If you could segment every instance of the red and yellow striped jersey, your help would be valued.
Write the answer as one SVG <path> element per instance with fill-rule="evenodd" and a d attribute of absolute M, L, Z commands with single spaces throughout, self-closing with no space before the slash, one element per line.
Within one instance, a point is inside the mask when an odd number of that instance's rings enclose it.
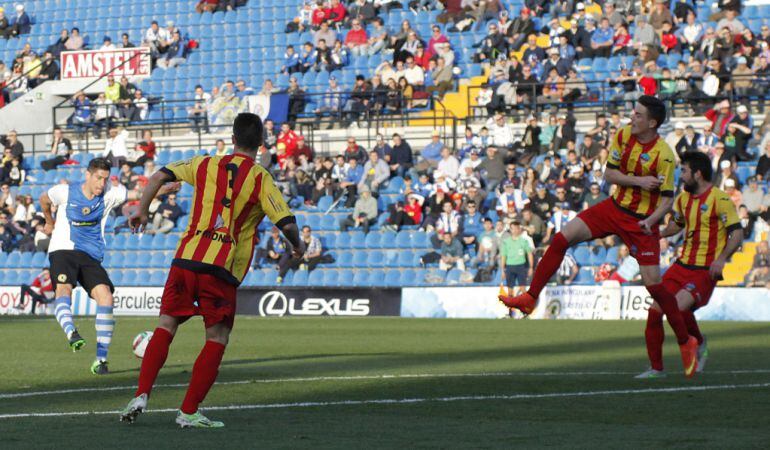
<path fill-rule="evenodd" d="M 674 201 L 674 221 L 685 230 L 685 238 L 679 263 L 684 265 L 700 268 L 707 268 L 721 253 L 727 242 L 727 238 L 730 232 L 741 227 L 735 206 L 726 193 L 716 187 L 712 187 L 700 195 L 694 195 L 684 190 Z"/>
<path fill-rule="evenodd" d="M 178 180 L 191 184 L 194 188 L 194 196 L 188 226 L 178 244 L 173 264 L 194 271 L 213 274 L 235 285 L 240 284 L 249 268 L 258 237 L 257 228 L 266 214 L 275 225 L 280 226 L 294 217 L 269 172 L 244 155 L 237 153 L 223 156 L 197 156 L 189 160 L 173 163 L 161 169 Z"/>
<path fill-rule="evenodd" d="M 631 134 L 631 126 L 626 126 L 618 131 L 611 141 L 610 150 L 607 167 L 616 169 L 625 174 L 639 177 L 644 176 L 656 176 L 661 182 L 660 188 L 655 191 L 647 191 L 637 187 L 617 186 L 613 198 L 616 204 L 625 210 L 640 218 L 649 217 L 659 205 L 661 196 L 674 196 L 674 181 L 675 159 L 674 153 L 666 142 L 658 137 L 650 143 L 644 144 L 637 142 L 636 137 Z"/>

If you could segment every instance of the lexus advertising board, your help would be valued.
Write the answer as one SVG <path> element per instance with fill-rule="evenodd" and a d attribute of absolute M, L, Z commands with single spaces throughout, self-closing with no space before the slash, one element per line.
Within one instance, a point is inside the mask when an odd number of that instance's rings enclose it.
<path fill-rule="evenodd" d="M 243 289 L 238 291 L 237 313 L 241 314 L 278 317 L 289 316 L 346 316 L 350 317 L 371 316 L 399 316 L 401 308 L 401 289 L 305 289 L 279 288 L 277 289 Z"/>

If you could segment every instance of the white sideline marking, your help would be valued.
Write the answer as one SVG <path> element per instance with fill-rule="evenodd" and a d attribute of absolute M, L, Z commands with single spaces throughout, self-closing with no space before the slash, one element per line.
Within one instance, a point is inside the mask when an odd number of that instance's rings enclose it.
<path fill-rule="evenodd" d="M 377 399 L 361 400 L 347 400 L 323 402 L 306 402 L 212 406 L 203 409 L 207 411 L 275 409 L 319 407 L 394 404 L 413 404 L 435 402 L 479 401 L 500 400 L 540 399 L 574 397 L 591 397 L 621 395 L 692 392 L 719 390 L 732 390 L 770 387 L 770 383 L 738 384 L 661 388 L 610 390 L 532 394 L 496 395 L 474 395 L 428 398 Z M 84 411 L 0 414 L 0 419 L 41 417 L 67 417 L 91 415 L 101 415 L 120 414 L 118 409 L 108 411 Z M 176 412 L 175 408 L 149 410 L 145 412 L 159 413 Z"/>
<path fill-rule="evenodd" d="M 617 376 L 634 375 L 639 372 L 603 371 L 577 371 L 573 372 L 512 372 L 452 373 L 395 374 L 336 376 L 326 376 L 295 378 L 259 379 L 238 380 L 217 382 L 216 385 L 266 384 L 329 381 L 383 380 L 396 379 L 439 378 L 477 378 L 526 376 L 530 377 L 583 376 Z M 11 393 L 0 393 L 0 399 L 8 399 L 50 395 L 55 395 L 79 393 L 119 391 L 136 389 L 136 385 L 99 387 Z M 770 373 L 770 369 L 754 369 L 752 370 L 717 371 L 706 372 L 706 374 L 757 374 Z M 155 388 L 172 388 L 187 387 L 188 383 L 176 383 L 172 384 L 156 384 Z"/>

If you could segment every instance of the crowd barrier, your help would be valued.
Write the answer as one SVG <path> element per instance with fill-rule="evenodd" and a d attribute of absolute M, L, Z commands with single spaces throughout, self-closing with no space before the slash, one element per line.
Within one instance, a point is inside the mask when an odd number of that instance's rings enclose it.
<path fill-rule="evenodd" d="M 238 314 L 247 315 L 281 317 L 286 316 L 393 316 L 423 318 L 505 318 L 510 312 L 497 301 L 498 287 L 431 287 L 379 288 L 319 288 L 313 289 L 277 287 L 273 289 L 257 289 L 245 288 L 238 291 Z M 538 306 L 530 319 L 619 320 L 644 320 L 652 300 L 644 286 L 621 286 L 613 281 L 600 286 L 548 286 L 541 296 Z M 696 312 L 696 317 L 701 320 L 770 321 L 770 290 L 763 288 L 747 288 L 719 287 L 714 290 L 710 303 Z M 115 291 L 115 316 L 156 316 L 159 310 L 163 287 L 117 287 Z M 0 315 L 15 315 L 28 314 L 31 308 L 27 297 L 21 310 L 14 307 L 19 304 L 20 288 L 15 286 L 0 286 Z M 78 315 L 96 315 L 96 303 L 86 295 L 81 287 L 73 292 L 73 314 Z M 38 307 L 36 314 L 44 315 L 53 313 L 51 305 Z"/>

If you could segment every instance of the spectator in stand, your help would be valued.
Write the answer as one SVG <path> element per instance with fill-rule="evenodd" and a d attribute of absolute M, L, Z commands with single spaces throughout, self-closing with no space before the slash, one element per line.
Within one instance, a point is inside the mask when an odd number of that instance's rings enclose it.
<path fill-rule="evenodd" d="M 108 132 L 109 136 L 106 141 L 104 149 L 101 156 L 107 158 L 112 161 L 113 167 L 120 167 L 125 162 L 130 160 L 126 141 L 127 141 L 129 135 L 128 131 L 122 128 L 110 127 Z"/>
<path fill-rule="evenodd" d="M 520 222 L 513 220 L 509 226 L 509 235 L 502 239 L 500 246 L 500 266 L 504 269 L 502 273 L 502 281 L 506 284 L 510 293 L 514 286 L 526 286 L 533 273 L 534 265 L 533 249 L 529 240 L 525 238 Z"/>
<path fill-rule="evenodd" d="M 506 121 L 504 116 L 500 113 L 496 113 L 494 117 L 488 120 L 486 125 L 490 132 L 492 139 L 492 145 L 501 149 L 506 149 L 511 147 L 514 142 L 514 135 L 512 127 Z"/>
<path fill-rule="evenodd" d="M 114 50 L 117 48 L 116 47 L 113 43 L 110 36 L 104 36 L 102 46 L 98 49 L 101 51 L 105 51 Z"/>
<path fill-rule="evenodd" d="M 147 129 L 142 132 L 142 141 L 136 144 L 135 149 L 135 155 L 139 155 L 136 160 L 131 166 L 144 166 L 149 161 L 153 161 L 156 153 L 156 144 L 153 140 L 153 134 L 151 130 Z"/>
<path fill-rule="evenodd" d="M 291 267 L 295 269 L 311 271 L 314 270 L 321 261 L 323 248 L 321 242 L 316 236 L 312 235 L 312 229 L 308 226 L 303 226 L 302 231 L 301 238 L 305 246 L 305 254 L 297 261 L 290 261 Z M 288 272 L 288 268 L 285 269 L 283 266 L 279 268 L 279 275 L 283 272 L 284 276 Z M 278 276 L 277 283 L 280 284 L 283 280 L 283 276 Z"/>
<path fill-rule="evenodd" d="M 128 121 L 137 121 L 141 119 L 140 111 L 137 104 L 134 103 L 135 94 L 138 90 L 136 86 L 128 81 L 127 77 L 123 76 L 122 75 L 119 86 L 119 99 L 117 102 L 118 115 L 119 117 Z"/>
<path fill-rule="evenodd" d="M 15 7 L 16 15 L 9 21 L 10 25 L 11 35 L 14 36 L 29 34 L 31 33 L 31 20 L 29 16 L 25 10 L 25 6 L 21 4 L 17 4 Z"/>
<path fill-rule="evenodd" d="M 649 46 L 655 46 L 658 40 L 658 35 L 657 35 L 654 27 L 648 23 L 647 18 L 643 15 L 637 15 L 635 19 L 636 25 L 636 29 L 632 41 L 632 47 L 638 51 Z"/>
<path fill-rule="evenodd" d="M 316 61 L 317 53 L 313 46 L 312 42 L 306 42 L 302 47 L 302 49 L 299 55 L 300 66 L 299 67 L 301 73 L 306 73 L 311 69 L 316 67 Z"/>
<path fill-rule="evenodd" d="M 609 57 L 614 43 L 614 33 L 610 25 L 609 19 L 605 17 L 601 19 L 599 27 L 594 30 L 591 36 L 591 54 L 595 57 Z"/>
<path fill-rule="evenodd" d="M 359 183 L 358 189 L 360 197 L 356 200 L 353 213 L 339 223 L 341 231 L 345 232 L 351 227 L 357 228 L 362 227 L 364 233 L 368 233 L 370 227 L 376 223 L 377 219 L 377 201 L 373 196 L 367 185 Z"/>
<path fill-rule="evenodd" d="M 770 179 L 770 138 L 764 142 L 764 153 L 759 157 L 756 168 L 755 173 L 758 180 L 763 181 Z"/>
<path fill-rule="evenodd" d="M 346 35 L 344 43 L 345 45 L 353 56 L 362 56 L 367 54 L 368 50 L 368 37 L 365 29 L 363 28 L 361 20 L 357 19 L 351 20 L 351 29 Z M 366 0 L 359 0 L 364 1 Z"/>
<path fill-rule="evenodd" d="M 450 233 L 443 233 L 440 248 L 439 270 L 447 271 L 455 267 L 462 271 L 465 271 L 464 250 L 462 244 Z"/>
<path fill-rule="evenodd" d="M 483 217 L 478 211 L 476 201 L 470 200 L 465 205 L 465 212 L 461 217 L 460 232 L 462 244 L 467 247 L 469 246 L 473 246 L 475 251 L 478 247 L 477 237 L 483 232 Z"/>
<path fill-rule="evenodd" d="M 273 264 L 280 269 L 286 269 L 282 272 L 279 272 L 279 278 L 283 278 L 290 267 L 290 260 L 291 256 L 289 250 L 292 246 L 285 237 L 280 234 L 280 230 L 276 227 L 272 226 L 270 236 L 267 240 L 266 249 L 257 249 L 258 255 L 257 261 L 264 258 L 268 264 Z"/>
<path fill-rule="evenodd" d="M 337 34 L 334 30 L 330 29 L 328 22 L 322 22 L 318 30 L 313 33 L 313 44 L 317 49 L 320 45 L 321 40 L 326 44 L 332 43 L 337 40 Z"/>
<path fill-rule="evenodd" d="M 185 214 L 181 207 L 177 204 L 176 200 L 177 198 L 175 193 L 171 193 L 167 197 L 165 201 L 159 206 L 154 215 L 152 222 L 145 231 L 148 234 L 166 234 L 173 230 L 179 217 Z"/>
<path fill-rule="evenodd" d="M 384 21 L 378 17 L 373 20 L 373 29 L 371 34 L 368 38 L 367 43 L 366 55 L 372 56 L 378 53 L 384 49 L 388 42 L 389 32 L 384 25 Z"/>
<path fill-rule="evenodd" d="M 205 92 L 200 84 L 195 86 L 194 96 L 195 104 L 187 109 L 188 113 L 188 118 L 191 124 L 192 130 L 194 133 L 198 133 L 202 130 L 205 134 L 209 134 L 208 115 L 206 104 L 211 100 L 211 95 Z"/>
<path fill-rule="evenodd" d="M 21 165 L 21 160 L 15 156 L 9 161 L 4 164 L 2 176 L 0 182 L 7 184 L 13 187 L 21 186 L 24 182 L 26 177 L 26 172 Z"/>
<path fill-rule="evenodd" d="M 60 127 L 54 127 L 52 140 L 50 148 L 50 152 L 52 158 L 41 162 L 41 167 L 45 170 L 51 170 L 63 164 L 70 159 L 72 148 L 70 140 L 62 135 L 63 133 Z"/>
<path fill-rule="evenodd" d="M 158 58 L 157 63 L 158 66 L 165 69 L 171 68 L 182 64 L 186 58 L 186 46 L 182 39 L 179 30 L 174 30 L 171 40 L 164 57 Z"/>
<path fill-rule="evenodd" d="M 517 214 L 531 202 L 522 189 L 518 188 L 511 182 L 504 182 L 503 193 L 498 199 L 496 210 L 498 216 L 502 217 L 511 214 Z"/>
<path fill-rule="evenodd" d="M 300 62 L 300 55 L 295 52 L 293 45 L 289 45 L 286 47 L 286 51 L 284 55 L 284 64 L 281 69 L 281 73 L 286 74 L 292 74 L 298 72 L 302 72 L 302 66 Z"/>
<path fill-rule="evenodd" d="M 5 141 L 3 144 L 6 149 L 10 149 L 10 157 L 18 158 L 19 160 L 23 162 L 24 156 L 24 146 L 18 139 L 17 131 L 12 129 L 7 133 Z"/>
<path fill-rule="evenodd" d="M 386 162 L 379 158 L 379 156 L 376 151 L 370 151 L 369 160 L 363 165 L 363 172 L 358 185 L 359 190 L 365 186 L 373 193 L 377 193 L 382 186 L 390 177 L 390 171 Z"/>
<path fill-rule="evenodd" d="M 146 31 L 143 40 L 143 46 L 149 47 L 153 58 L 157 58 L 161 53 L 165 52 L 167 47 L 165 43 L 171 39 L 171 36 L 166 28 L 160 28 L 157 21 L 152 21 L 150 26 Z"/>
<path fill-rule="evenodd" d="M 295 158 L 298 145 L 298 135 L 291 128 L 289 123 L 281 123 L 281 129 L 277 137 L 277 143 L 283 143 L 285 146 L 286 156 L 293 159 Z"/>
<path fill-rule="evenodd" d="M 413 153 L 410 145 L 395 132 L 392 137 L 392 150 L 390 154 L 385 154 L 385 162 L 389 165 L 391 173 L 403 177 L 413 166 Z"/>
<path fill-rule="evenodd" d="M 119 44 L 119 48 L 134 48 L 136 47 L 130 40 L 128 33 L 123 33 L 121 36 L 121 43 Z"/>
<path fill-rule="evenodd" d="M 73 27 L 70 32 L 68 38 L 62 43 L 63 47 L 63 50 L 70 51 L 81 50 L 84 46 L 84 41 L 80 33 L 79 28 Z"/>
<path fill-rule="evenodd" d="M 344 151 L 344 156 L 346 161 L 349 161 L 351 159 L 357 159 L 359 165 L 363 165 L 367 159 L 367 153 L 365 149 L 361 145 L 357 144 L 355 137 L 350 136 L 347 140 L 347 145 Z"/>
<path fill-rule="evenodd" d="M 440 158 L 437 163 L 436 168 L 439 171 L 445 174 L 449 178 L 453 180 L 457 179 L 459 175 L 459 161 L 452 154 L 448 147 L 445 146 L 440 149 Z"/>
<path fill-rule="evenodd" d="M 58 79 L 59 75 L 59 68 L 58 64 L 54 59 L 53 54 L 49 51 L 44 52 L 44 58 L 39 73 L 35 76 L 29 78 L 29 87 L 33 89 L 46 81 Z"/>
<path fill-rule="evenodd" d="M 195 7 L 195 11 L 202 14 L 202 13 L 207 12 L 212 13 L 216 11 L 220 0 L 199 0 Z"/>
<path fill-rule="evenodd" d="M 329 86 L 326 92 L 322 97 L 318 108 L 314 111 L 317 115 L 316 123 L 320 126 L 320 121 L 323 114 L 328 114 L 335 116 L 339 114 L 341 106 L 341 101 L 342 91 L 338 84 L 335 76 L 329 76 Z"/>
<path fill-rule="evenodd" d="M 428 92 L 437 92 L 441 99 L 446 93 L 454 88 L 452 67 L 446 65 L 445 59 L 439 56 L 436 60 L 436 67 L 430 72 L 430 76 L 433 86 L 428 88 Z"/>
<path fill-rule="evenodd" d="M 21 310 L 26 306 L 25 296 L 29 295 L 31 303 L 31 307 L 30 314 L 35 315 L 36 307 L 38 303 L 43 304 L 48 304 L 54 300 L 55 294 L 52 282 L 50 276 L 50 271 L 48 267 L 44 267 L 40 273 L 34 278 L 31 284 L 21 284 L 20 291 L 19 302 L 14 308 Z"/>
<path fill-rule="evenodd" d="M 368 108 L 371 96 L 369 86 L 364 76 L 359 74 L 360 75 L 356 75 L 356 79 L 350 95 L 344 104 L 343 111 L 347 117 L 347 122 L 344 127 L 357 126 L 357 122 L 360 118 L 362 113 L 366 112 Z"/>
<path fill-rule="evenodd" d="M 499 55 L 507 55 L 507 50 L 508 44 L 504 36 L 500 33 L 496 24 L 490 24 L 488 28 L 489 34 L 480 42 L 475 47 L 480 47 L 479 51 L 473 56 L 473 61 L 478 63 L 482 62 L 489 63 L 495 61 Z"/>
<path fill-rule="evenodd" d="M 7 84 L 6 89 L 8 93 L 10 101 L 12 102 L 21 97 L 28 92 L 29 88 L 28 83 L 28 77 L 24 73 L 22 65 L 15 65 L 13 69 L 13 73 L 11 78 L 11 82 Z"/>
<path fill-rule="evenodd" d="M 71 101 L 74 111 L 68 120 L 72 125 L 78 135 L 82 135 L 91 124 L 92 105 L 91 100 L 86 97 L 84 91 L 78 91 L 73 97 Z"/>
<path fill-rule="evenodd" d="M 5 15 L 4 9 L 0 7 L 0 37 L 8 39 L 12 36 L 12 29 L 8 19 Z"/>
<path fill-rule="evenodd" d="M 527 39 L 527 37 L 535 32 L 535 25 L 532 19 L 532 11 L 527 7 L 523 7 L 520 11 L 520 16 L 513 20 L 511 24 L 507 29 L 506 37 L 510 47 L 511 48 L 518 51 Z"/>
<path fill-rule="evenodd" d="M 114 103 L 106 97 L 105 93 L 100 93 L 94 103 L 92 108 L 94 111 L 93 134 L 95 139 L 100 139 L 101 135 L 101 129 L 105 127 L 110 128 L 114 120 L 117 116 Z"/>
<path fill-rule="evenodd" d="M 339 183 L 340 193 L 346 192 L 346 198 L 345 207 L 350 208 L 354 207 L 357 196 L 358 189 L 358 185 L 362 180 L 364 172 L 364 167 L 360 166 L 357 159 L 353 158 L 348 163 L 348 167 L 343 179 L 341 179 Z M 344 157 L 342 159 L 344 163 Z"/>

